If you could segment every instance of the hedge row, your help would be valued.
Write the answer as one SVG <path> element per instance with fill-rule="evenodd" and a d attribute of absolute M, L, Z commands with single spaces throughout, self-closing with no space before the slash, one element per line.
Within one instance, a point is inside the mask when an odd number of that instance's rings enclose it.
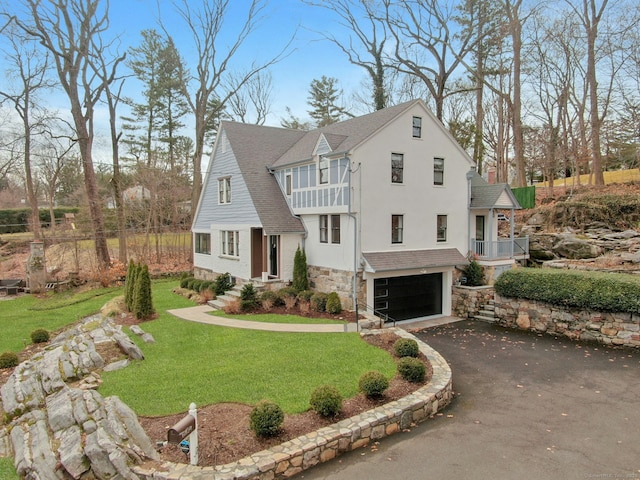
<path fill-rule="evenodd" d="M 29 231 L 29 225 L 31 213 L 31 208 L 23 208 L 19 209 L 0 209 L 0 234 L 19 233 L 23 233 Z M 54 217 L 57 219 L 64 219 L 65 213 L 72 213 L 77 214 L 80 210 L 76 207 L 56 207 L 54 210 Z M 48 209 L 39 209 L 39 218 L 42 226 L 49 226 L 50 222 L 50 213 Z"/>
<path fill-rule="evenodd" d="M 518 268 L 503 272 L 495 283 L 495 290 L 500 296 L 540 301 L 555 305 L 600 311 L 640 313 L 640 278 L 630 275 L 614 273 L 575 271 L 548 269 Z"/>

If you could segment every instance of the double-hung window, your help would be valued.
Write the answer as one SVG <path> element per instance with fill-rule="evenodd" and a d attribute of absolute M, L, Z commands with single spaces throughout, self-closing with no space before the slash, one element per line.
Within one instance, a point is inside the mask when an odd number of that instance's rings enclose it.
<path fill-rule="evenodd" d="M 211 255 L 211 235 L 207 233 L 196 233 L 194 238 L 195 244 L 195 253 L 206 254 Z"/>
<path fill-rule="evenodd" d="M 221 251 L 222 255 L 234 257 L 239 257 L 239 231 L 221 231 Z"/>
<path fill-rule="evenodd" d="M 422 122 L 422 118 L 417 116 L 414 116 L 412 120 L 412 134 L 413 138 L 421 138 Z"/>
<path fill-rule="evenodd" d="M 318 163 L 319 173 L 319 184 L 327 184 L 329 181 L 329 162 L 326 158 L 321 156 Z"/>
<path fill-rule="evenodd" d="M 285 187 L 286 195 L 291 195 L 292 193 L 292 176 L 289 172 L 285 177 Z"/>
<path fill-rule="evenodd" d="M 331 242 L 331 243 L 338 244 L 340 243 L 340 215 L 319 215 L 319 223 L 320 243 L 329 243 L 329 237 Z"/>
<path fill-rule="evenodd" d="M 391 156 L 391 177 L 392 183 L 399 183 L 399 184 L 403 183 L 403 176 L 404 158 L 404 154 L 392 153 Z"/>
<path fill-rule="evenodd" d="M 391 234 L 392 244 L 396 244 L 403 243 L 403 215 L 392 215 L 391 220 Z"/>
<path fill-rule="evenodd" d="M 437 242 L 446 242 L 447 238 L 447 215 L 437 215 Z"/>
<path fill-rule="evenodd" d="M 444 185 L 444 158 L 435 157 L 433 165 L 434 173 L 434 185 Z"/>
<path fill-rule="evenodd" d="M 218 179 L 219 200 L 219 204 L 227 204 L 231 203 L 231 177 L 224 177 Z"/>

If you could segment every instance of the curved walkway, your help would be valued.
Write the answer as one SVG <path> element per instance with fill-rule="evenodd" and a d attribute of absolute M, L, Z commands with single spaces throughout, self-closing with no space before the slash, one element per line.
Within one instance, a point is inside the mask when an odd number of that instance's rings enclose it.
<path fill-rule="evenodd" d="M 253 321 L 225 318 L 209 314 L 215 309 L 207 305 L 200 305 L 198 306 L 169 310 L 168 313 L 182 319 L 196 322 L 228 327 L 270 331 L 300 333 L 305 332 L 326 333 L 357 332 L 357 325 L 354 323 L 338 324 L 298 324 L 274 323 Z"/>

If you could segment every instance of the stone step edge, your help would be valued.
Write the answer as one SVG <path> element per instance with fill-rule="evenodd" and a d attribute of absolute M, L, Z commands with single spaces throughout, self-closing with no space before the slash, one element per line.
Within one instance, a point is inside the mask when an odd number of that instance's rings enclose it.
<path fill-rule="evenodd" d="M 391 331 L 399 336 L 416 340 L 422 353 L 427 357 L 433 368 L 432 379 L 424 386 L 402 398 L 281 444 L 270 449 L 259 452 L 235 462 L 213 467 L 201 467 L 165 462 L 157 470 L 151 467 L 136 466 L 133 470 L 142 480 L 200 480 L 205 475 L 208 480 L 221 480 L 225 479 L 246 480 L 257 478 L 287 478 L 314 466 L 333 459 L 343 453 L 369 445 L 373 441 L 403 431 L 431 417 L 448 405 L 453 397 L 451 369 L 442 356 L 436 351 L 410 333 L 398 328 L 393 327 L 377 331 L 362 331 L 361 335 L 378 334 Z"/>

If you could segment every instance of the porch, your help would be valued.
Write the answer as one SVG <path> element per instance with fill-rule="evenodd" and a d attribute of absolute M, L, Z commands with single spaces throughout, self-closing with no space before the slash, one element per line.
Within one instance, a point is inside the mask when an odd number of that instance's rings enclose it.
<path fill-rule="evenodd" d="M 472 239 L 470 249 L 477 257 L 480 260 L 494 260 L 507 259 L 524 260 L 529 258 L 529 236 L 519 237 L 511 239 L 505 238 L 492 241 L 483 241 Z"/>

